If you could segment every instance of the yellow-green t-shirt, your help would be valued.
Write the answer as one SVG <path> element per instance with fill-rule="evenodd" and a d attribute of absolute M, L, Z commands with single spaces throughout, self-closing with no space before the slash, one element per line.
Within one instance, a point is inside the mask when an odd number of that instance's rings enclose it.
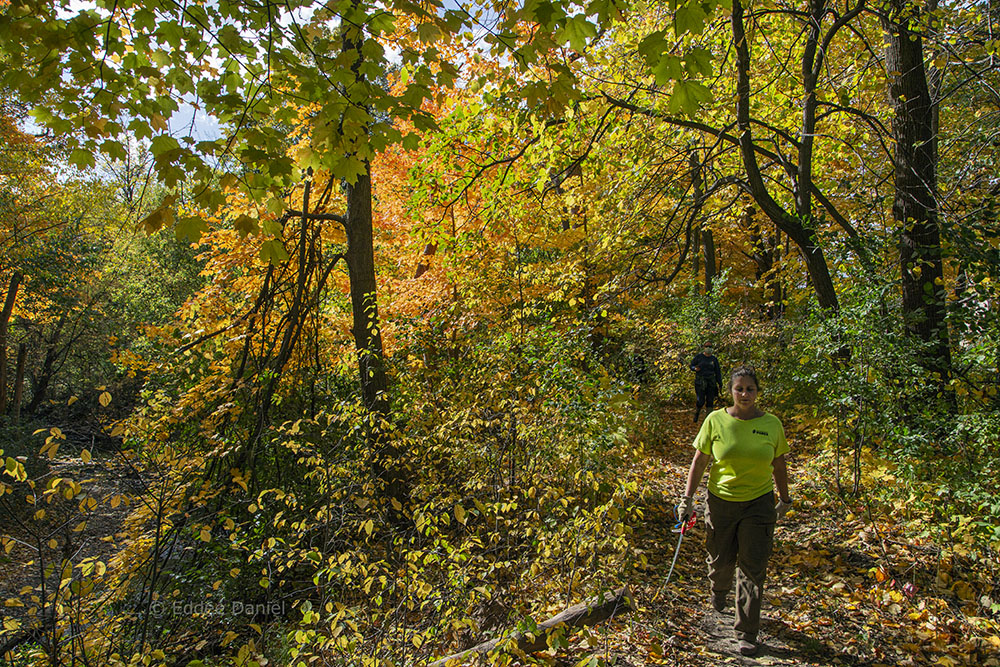
<path fill-rule="evenodd" d="M 752 500 L 772 491 L 773 459 L 789 451 L 782 425 L 778 418 L 768 413 L 754 419 L 744 420 L 733 417 L 724 408 L 709 413 L 694 441 L 694 446 L 700 451 L 713 457 L 708 486 L 710 492 L 723 499 L 737 502 Z"/>

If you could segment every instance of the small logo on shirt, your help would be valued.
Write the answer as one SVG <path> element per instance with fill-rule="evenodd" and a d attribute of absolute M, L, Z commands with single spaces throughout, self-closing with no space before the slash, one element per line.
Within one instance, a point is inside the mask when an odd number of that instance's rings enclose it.
<path fill-rule="evenodd" d="M 765 436 L 769 436 L 770 435 L 766 432 L 755 429 L 753 429 L 752 433 Z"/>

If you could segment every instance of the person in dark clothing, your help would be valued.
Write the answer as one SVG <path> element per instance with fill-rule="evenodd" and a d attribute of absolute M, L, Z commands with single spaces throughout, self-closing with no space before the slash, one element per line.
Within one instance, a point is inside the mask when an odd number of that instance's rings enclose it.
<path fill-rule="evenodd" d="M 705 342 L 701 352 L 696 355 L 688 367 L 695 372 L 695 388 L 697 403 L 696 410 L 693 421 L 697 423 L 702 407 L 706 405 L 706 416 L 711 413 L 714 408 L 714 402 L 718 395 L 719 388 L 721 384 L 721 368 L 718 360 L 714 355 L 713 348 L 711 342 Z"/>

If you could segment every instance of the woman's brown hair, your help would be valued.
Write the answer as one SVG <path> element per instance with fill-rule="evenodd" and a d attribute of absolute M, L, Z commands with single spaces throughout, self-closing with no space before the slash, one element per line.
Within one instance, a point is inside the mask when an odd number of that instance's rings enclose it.
<path fill-rule="evenodd" d="M 729 384 L 729 391 L 732 391 L 732 388 L 737 378 L 749 378 L 753 380 L 759 393 L 761 387 L 754 368 L 748 365 L 740 365 L 734 369 L 731 373 Z"/>

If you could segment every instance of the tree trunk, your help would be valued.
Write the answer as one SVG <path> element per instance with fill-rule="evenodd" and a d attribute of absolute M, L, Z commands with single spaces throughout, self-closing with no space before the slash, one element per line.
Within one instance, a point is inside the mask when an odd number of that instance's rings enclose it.
<path fill-rule="evenodd" d="M 437 243 L 431 243 L 425 244 L 420 260 L 418 260 L 417 266 L 412 279 L 416 279 L 422 276 L 430 267 L 431 258 L 435 255 L 437 248 Z"/>
<path fill-rule="evenodd" d="M 253 444 L 268 426 L 275 393 L 280 383 L 283 371 L 297 345 L 306 320 L 306 303 L 309 282 L 315 268 L 313 254 L 308 252 L 310 235 L 309 224 L 310 195 L 312 182 L 308 179 L 304 185 L 303 198 L 303 211 L 301 216 L 299 238 L 296 253 L 298 267 L 296 283 L 277 354 L 271 359 L 268 377 L 259 396 L 256 427 L 249 441 Z M 250 464 L 251 470 L 255 465 L 257 447 L 253 447 L 250 453 Z"/>
<path fill-rule="evenodd" d="M 379 419 L 386 419 L 391 411 L 388 399 L 380 326 L 378 316 L 373 241 L 371 166 L 368 159 L 363 159 L 364 170 L 353 183 L 348 182 L 346 186 L 347 211 L 345 228 L 347 239 L 346 261 L 348 266 L 353 315 L 352 331 L 359 360 L 360 384 L 364 406 Z M 354 84 L 343 91 L 353 104 L 366 109 L 369 104 L 368 83 L 362 68 L 364 61 L 362 46 L 364 42 L 364 27 L 346 21 L 342 27 L 343 33 L 342 52 L 351 59 L 351 69 L 354 75 Z M 351 10 L 358 10 L 360 3 L 356 0 L 351 3 Z"/>
<path fill-rule="evenodd" d="M 347 251 L 345 256 L 348 266 L 353 315 L 352 331 L 358 355 L 361 392 L 364 405 L 368 412 L 366 419 L 366 438 L 371 451 L 372 474 L 381 485 L 386 496 L 403 504 L 408 496 L 408 486 L 398 461 L 401 453 L 389 436 L 386 426 L 391 407 L 388 395 L 380 325 L 378 313 L 373 243 L 373 231 L 370 165 L 366 164 L 366 170 L 353 185 L 347 185 Z M 395 512 L 391 516 L 401 520 L 402 516 Z"/>
<path fill-rule="evenodd" d="M 711 228 L 705 228 L 702 232 L 702 243 L 704 250 L 705 261 L 704 264 L 704 282 L 706 294 L 710 294 L 714 285 L 714 279 L 716 275 L 716 251 L 713 234 Z"/>
<path fill-rule="evenodd" d="M 365 407 L 383 418 L 389 416 L 390 406 L 386 391 L 387 387 L 380 327 L 378 315 L 374 258 L 370 166 L 354 185 L 347 185 L 347 234 L 348 240 L 346 258 L 349 269 L 350 289 L 353 313 L 353 334 L 358 354 L 361 391 Z"/>
<path fill-rule="evenodd" d="M 2 311 L 0 311 L 0 417 L 5 414 L 7 402 L 7 337 L 8 325 L 16 299 L 16 295 L 23 275 L 15 271 L 10 279 Z"/>
<path fill-rule="evenodd" d="M 692 255 L 692 270 L 693 278 L 696 282 L 701 274 L 701 252 L 699 252 L 698 247 L 703 237 L 702 224 L 699 220 L 695 228 L 693 245 L 695 246 L 695 251 L 691 253 Z"/>
<path fill-rule="evenodd" d="M 54 332 L 49 342 L 44 358 L 41 372 L 35 385 L 31 400 L 26 409 L 28 413 L 34 413 L 45 399 L 52 376 L 54 365 L 59 355 L 59 343 L 64 325 L 68 315 L 64 312 L 58 321 Z"/>
<path fill-rule="evenodd" d="M 348 265 L 353 317 L 352 331 L 358 356 L 360 385 L 363 403 L 368 413 L 365 418 L 366 438 L 370 450 L 372 474 L 386 496 L 404 505 L 408 495 L 408 486 L 398 460 L 401 454 L 388 433 L 387 424 L 391 409 L 388 393 L 377 299 L 373 236 L 371 164 L 364 158 L 364 170 L 353 183 L 346 184 L 347 211 L 345 229 L 347 236 L 345 259 Z M 354 84 L 350 89 L 353 103 L 363 107 L 368 107 L 368 84 L 361 67 L 364 59 L 362 48 L 364 37 L 362 27 L 345 23 L 343 38 L 343 53 L 351 55 Z M 402 521 L 403 517 L 397 510 L 390 515 L 395 520 Z"/>
<path fill-rule="evenodd" d="M 768 192 L 756 155 L 751 126 L 750 107 L 751 99 L 750 52 L 744 24 L 744 9 L 740 0 L 734 0 L 731 21 L 737 68 L 737 85 L 736 108 L 740 150 L 746 172 L 750 192 L 766 216 L 798 246 L 819 304 L 823 309 L 838 310 L 839 302 L 822 248 L 818 245 L 810 193 L 812 189 L 812 149 L 811 137 L 815 128 L 815 73 L 823 62 L 815 59 L 816 51 L 815 39 L 817 31 L 811 28 L 808 37 L 813 40 L 811 51 L 807 48 L 803 61 L 803 71 L 810 71 L 810 77 L 806 80 L 802 135 L 811 139 L 801 143 L 795 179 L 796 213 L 787 212 Z M 811 3 L 811 16 L 821 12 L 821 8 Z"/>
<path fill-rule="evenodd" d="M 906 333 L 920 345 L 919 362 L 931 375 L 931 380 L 940 395 L 954 408 L 954 397 L 947 388 L 951 372 L 951 362 L 939 221 L 936 201 L 935 108 L 930 95 L 920 30 L 912 30 L 913 6 L 903 0 L 891 0 L 889 14 L 882 19 L 886 34 L 886 67 L 890 74 L 889 91 L 893 104 L 894 171 L 895 191 L 892 214 L 900 227 L 899 262 L 901 271 L 903 316 Z"/>
<path fill-rule="evenodd" d="M 771 284 L 774 268 L 775 249 L 768 231 L 757 224 L 753 217 L 754 209 L 749 206 L 745 214 L 745 224 L 750 236 L 750 256 L 755 266 L 755 281 L 762 288 L 761 311 L 769 317 L 772 316 L 773 303 L 769 303 Z"/>
<path fill-rule="evenodd" d="M 784 309 L 784 298 L 781 274 L 782 249 L 780 241 L 780 233 L 776 232 L 773 244 L 773 266 L 770 284 L 771 291 L 770 298 L 769 314 L 772 320 L 782 317 Z"/>
<path fill-rule="evenodd" d="M 18 346 L 12 407 L 15 419 L 15 423 L 19 423 L 23 389 L 24 375 L 26 360 L 26 344 L 22 342 Z"/>
<path fill-rule="evenodd" d="M 697 227 L 695 242 L 695 258 L 699 256 L 698 245 L 702 246 L 704 254 L 704 279 L 705 293 L 710 294 L 713 288 L 713 284 L 716 271 L 716 263 L 714 239 L 711 228 L 702 226 L 700 220 Z M 696 153 L 692 152 L 689 158 L 689 164 L 692 175 L 692 186 L 696 210 L 700 211 L 701 206 L 705 199 L 704 184 L 704 179 L 702 171 L 703 166 Z M 697 259 L 695 269 L 697 275 Z"/>
<path fill-rule="evenodd" d="M 470 649 L 431 662 L 427 667 L 456 667 L 466 664 L 475 659 L 485 659 L 489 653 L 507 647 L 528 654 L 543 650 L 548 647 L 548 638 L 553 630 L 561 629 L 566 630 L 597 625 L 616 616 L 634 610 L 631 591 L 627 587 L 613 591 L 609 591 L 589 601 L 578 604 L 537 625 L 537 630 L 531 634 L 516 632 L 507 637 L 486 641 Z"/>

